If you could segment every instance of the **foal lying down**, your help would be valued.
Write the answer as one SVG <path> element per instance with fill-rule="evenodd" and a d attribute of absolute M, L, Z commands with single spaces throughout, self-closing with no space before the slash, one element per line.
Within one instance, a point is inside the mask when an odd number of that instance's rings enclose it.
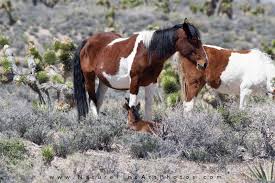
<path fill-rule="evenodd" d="M 144 133 L 148 133 L 156 135 L 157 130 L 159 127 L 159 125 L 155 122 L 150 121 L 146 121 L 142 120 L 139 114 L 140 107 L 140 103 L 139 102 L 137 106 L 134 106 L 130 107 L 129 104 L 129 99 L 126 99 L 127 102 L 123 105 L 123 109 L 124 108 L 128 111 L 127 116 L 127 123 L 129 128 L 135 131 L 143 132 Z"/>
<path fill-rule="evenodd" d="M 240 101 L 239 106 L 242 110 L 246 105 L 248 96 L 251 94 L 263 95 L 267 94 L 274 99 L 275 93 L 275 62 L 266 54 L 256 49 L 237 51 L 209 45 L 203 45 L 204 48 L 208 57 L 209 64 L 205 70 L 197 70 L 195 64 L 189 59 L 181 57 L 179 59 L 184 77 L 182 79 L 182 83 L 184 83 L 186 100 L 185 105 L 185 111 L 189 111 L 193 108 L 196 97 L 203 87 L 206 84 L 215 89 L 221 93 L 240 95 Z"/>

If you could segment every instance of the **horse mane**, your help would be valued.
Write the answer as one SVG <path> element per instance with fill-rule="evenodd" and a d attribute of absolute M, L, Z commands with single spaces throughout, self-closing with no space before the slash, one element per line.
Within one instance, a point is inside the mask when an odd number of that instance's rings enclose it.
<path fill-rule="evenodd" d="M 190 23 L 186 23 L 186 22 L 182 24 L 178 24 L 170 28 L 156 30 L 153 34 L 148 48 L 148 52 L 149 60 L 151 60 L 152 54 L 156 54 L 157 58 L 160 59 L 164 59 L 169 55 L 171 55 L 176 52 L 176 42 L 178 38 L 176 32 L 178 29 L 183 28 L 187 35 L 188 40 L 189 39 L 195 39 L 193 38 L 200 40 L 200 33 L 198 29 L 193 25 Z"/>

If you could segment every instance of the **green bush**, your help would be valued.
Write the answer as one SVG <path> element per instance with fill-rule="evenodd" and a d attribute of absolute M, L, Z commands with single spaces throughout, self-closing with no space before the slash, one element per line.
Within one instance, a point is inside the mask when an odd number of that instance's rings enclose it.
<path fill-rule="evenodd" d="M 57 57 L 55 51 L 51 50 L 48 50 L 44 53 L 43 58 L 44 62 L 49 65 L 52 65 L 56 64 L 57 60 Z"/>
<path fill-rule="evenodd" d="M 40 61 L 44 60 L 42 58 L 42 57 L 36 47 L 32 47 L 30 48 L 29 49 L 29 54 L 33 56 L 34 59 L 38 59 Z"/>
<path fill-rule="evenodd" d="M 254 8 L 253 12 L 252 10 L 251 13 L 256 16 L 265 14 L 265 10 L 264 7 L 260 6 L 257 6 L 255 10 Z"/>
<path fill-rule="evenodd" d="M 25 146 L 24 146 L 23 142 L 20 141 L 16 139 L 0 139 L 0 155 L 5 157 L 6 159 L 7 157 L 8 162 L 11 162 L 12 164 L 16 164 L 18 161 L 23 159 L 26 152 Z"/>
<path fill-rule="evenodd" d="M 163 88 L 165 94 L 173 93 L 178 91 L 179 89 L 180 88 L 176 78 L 172 76 L 164 76 L 161 81 L 161 85 Z"/>
<path fill-rule="evenodd" d="M 41 151 L 42 152 L 42 156 L 44 160 L 46 163 L 50 163 L 53 159 L 55 155 L 53 148 L 51 145 L 46 145 L 48 146 L 44 146 Z"/>
<path fill-rule="evenodd" d="M 66 81 L 65 86 L 66 84 L 67 88 L 71 88 L 72 90 L 73 86 L 73 82 L 71 81 Z"/>
<path fill-rule="evenodd" d="M 4 73 L 2 74 L 6 74 L 11 72 L 12 70 L 12 65 L 9 61 L 7 57 L 2 57 L 0 61 L 0 65 L 2 66 Z"/>
<path fill-rule="evenodd" d="M 6 37 L 2 35 L 0 35 L 0 48 L 3 48 L 4 46 L 9 44 L 9 39 Z"/>
<path fill-rule="evenodd" d="M 63 83 L 65 82 L 63 77 L 61 76 L 63 75 L 57 74 L 56 74 L 52 76 L 51 79 L 53 83 L 61 84 L 65 84 Z"/>
<path fill-rule="evenodd" d="M 166 98 L 166 102 L 168 106 L 174 106 L 180 101 L 181 97 L 180 92 L 176 92 L 168 94 Z"/>
<path fill-rule="evenodd" d="M 49 77 L 46 71 L 39 71 L 38 73 L 37 71 L 36 77 L 40 84 L 45 83 L 49 81 Z"/>
<path fill-rule="evenodd" d="M 120 0 L 120 4 L 122 8 L 129 8 L 130 7 L 131 8 L 136 7 L 142 4 L 144 2 L 141 0 Z"/>

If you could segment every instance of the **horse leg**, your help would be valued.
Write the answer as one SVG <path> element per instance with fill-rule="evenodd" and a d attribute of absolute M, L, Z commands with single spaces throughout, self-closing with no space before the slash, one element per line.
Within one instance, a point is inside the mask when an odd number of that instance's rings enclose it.
<path fill-rule="evenodd" d="M 89 104 L 91 108 L 92 112 L 95 117 L 98 117 L 97 108 L 96 106 L 97 102 L 95 91 L 95 81 L 96 77 L 94 72 L 90 72 L 88 73 L 84 73 L 86 88 L 87 91 L 89 95 Z"/>
<path fill-rule="evenodd" d="M 105 94 L 108 89 L 108 88 L 103 82 L 99 80 L 99 84 L 96 92 L 97 106 L 97 112 L 99 113 L 100 108 L 102 105 Z"/>
<path fill-rule="evenodd" d="M 156 84 L 154 83 L 151 84 L 145 87 L 145 120 L 152 120 L 152 109 L 153 99 L 156 87 Z"/>
<path fill-rule="evenodd" d="M 137 104 L 137 95 L 139 90 L 138 79 L 137 77 L 133 77 L 132 79 L 131 77 L 130 90 L 130 96 L 129 105 L 130 107 L 138 105 Z"/>
<path fill-rule="evenodd" d="M 196 100 L 196 98 L 198 94 L 201 90 L 205 84 L 205 81 L 201 80 L 200 82 L 192 84 L 188 84 L 187 82 L 184 82 L 184 89 L 183 89 L 185 93 L 184 112 L 190 112 L 194 107 Z"/>
<path fill-rule="evenodd" d="M 248 96 L 252 93 L 252 91 L 248 86 L 243 83 L 242 83 L 240 87 L 240 103 L 239 107 L 240 109 L 244 109 L 247 104 L 247 100 Z"/>

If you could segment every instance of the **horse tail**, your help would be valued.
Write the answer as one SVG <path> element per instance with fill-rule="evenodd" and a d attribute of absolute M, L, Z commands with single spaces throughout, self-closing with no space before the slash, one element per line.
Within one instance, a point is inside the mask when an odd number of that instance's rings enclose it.
<path fill-rule="evenodd" d="M 80 120 L 81 116 L 86 117 L 86 114 L 87 116 L 89 110 L 86 93 L 85 85 L 85 81 L 83 73 L 81 69 L 80 60 L 80 54 L 81 50 L 87 42 L 87 40 L 84 40 L 79 46 L 76 51 L 73 58 L 73 70 L 74 94 L 74 98 L 76 102 L 78 114 L 78 117 Z"/>

